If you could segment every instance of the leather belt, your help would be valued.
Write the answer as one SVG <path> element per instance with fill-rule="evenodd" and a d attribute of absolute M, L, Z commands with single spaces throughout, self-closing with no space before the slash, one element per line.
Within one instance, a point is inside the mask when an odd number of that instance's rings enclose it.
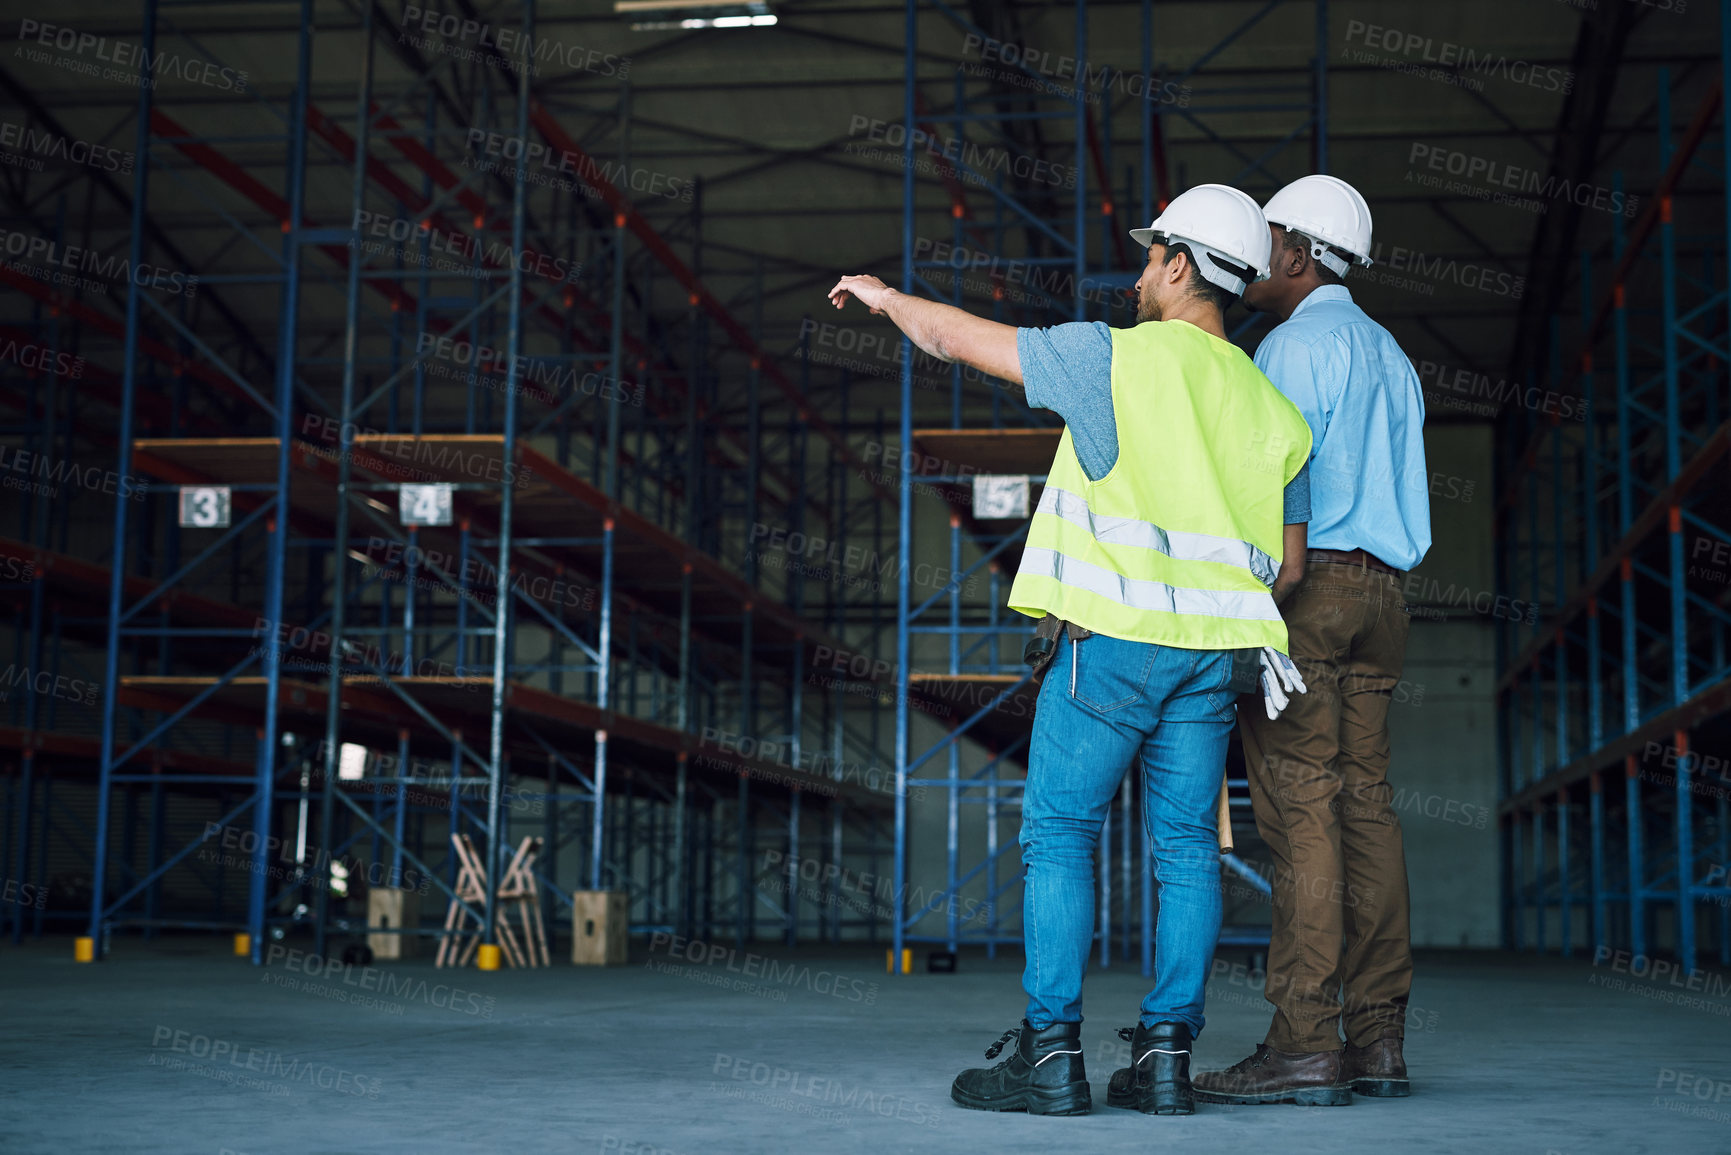
<path fill-rule="evenodd" d="M 1401 572 L 1362 549 L 1341 550 L 1313 547 L 1307 550 L 1307 560 L 1326 563 L 1356 566 L 1399 576 Z"/>

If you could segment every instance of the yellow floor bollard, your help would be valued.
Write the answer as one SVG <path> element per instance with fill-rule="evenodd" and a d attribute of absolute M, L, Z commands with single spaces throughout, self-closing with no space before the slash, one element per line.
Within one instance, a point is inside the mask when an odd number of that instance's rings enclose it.
<path fill-rule="evenodd" d="M 93 937 L 81 936 L 75 939 L 74 957 L 76 962 L 85 963 L 93 962 L 95 957 Z"/>
<path fill-rule="evenodd" d="M 501 950 L 499 946 L 491 944 L 483 944 L 478 947 L 477 962 L 478 969 L 485 971 L 496 971 L 500 969 L 501 961 Z"/>
<path fill-rule="evenodd" d="M 236 933 L 233 937 L 233 954 L 238 957 L 245 957 L 250 955 L 250 945 L 251 941 L 249 933 Z"/>
<path fill-rule="evenodd" d="M 902 974 L 911 974 L 912 966 L 912 948 L 904 948 L 902 952 Z M 894 974 L 894 949 L 886 949 L 886 973 Z"/>

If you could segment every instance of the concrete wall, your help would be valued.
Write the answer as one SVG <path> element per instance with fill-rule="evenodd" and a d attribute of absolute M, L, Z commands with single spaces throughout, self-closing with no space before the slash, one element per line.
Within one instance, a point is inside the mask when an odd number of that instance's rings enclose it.
<path fill-rule="evenodd" d="M 1408 577 L 1406 596 L 1415 609 L 1408 645 L 1404 685 L 1390 714 L 1393 755 L 1390 777 L 1404 830 L 1413 907 L 1412 941 L 1419 946 L 1488 947 L 1499 944 L 1499 924 L 1496 804 L 1495 623 L 1496 598 L 1492 543 L 1493 479 L 1489 425 L 1436 425 L 1426 432 L 1428 465 L 1432 473 L 1433 545 L 1423 564 Z"/>

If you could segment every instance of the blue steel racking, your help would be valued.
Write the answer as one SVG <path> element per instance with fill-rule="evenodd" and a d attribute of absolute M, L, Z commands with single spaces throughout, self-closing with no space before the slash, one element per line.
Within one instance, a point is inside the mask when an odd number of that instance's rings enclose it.
<path fill-rule="evenodd" d="M 1608 258 L 1584 248 L 1579 255 L 1579 334 L 1573 358 L 1564 358 L 1560 317 L 1552 326 L 1546 389 L 1567 396 L 1577 385 L 1586 416 L 1578 429 L 1530 411 L 1502 430 L 1503 497 L 1499 510 L 1499 574 L 1504 590 L 1550 609 L 1530 625 L 1506 622 L 1499 636 L 1505 941 L 1512 948 L 1571 954 L 1589 946 L 1597 964 L 1625 951 L 1639 975 L 1667 954 L 1695 984 L 1709 926 L 1720 965 L 1731 965 L 1731 890 L 1724 873 L 1731 856 L 1731 775 L 1724 770 L 1731 681 L 1725 641 L 1731 616 L 1721 548 L 1718 567 L 1697 560 L 1731 538 L 1722 497 L 1727 474 L 1726 380 L 1731 273 L 1725 248 L 1731 169 L 1723 94 L 1731 87 L 1731 2 L 1721 1 L 1719 71 L 1679 141 L 1672 120 L 1673 82 L 1666 68 L 1657 73 L 1658 186 L 1631 227 L 1615 215 Z M 1684 195 L 1710 207 L 1705 216 L 1685 211 Z M 1708 165 L 1717 118 L 1719 167 Z M 1682 248 L 1693 243 L 1699 267 L 1687 266 Z"/>
<path fill-rule="evenodd" d="M 850 780 L 848 756 L 863 745 L 843 724 L 842 685 L 825 695 L 805 691 L 810 655 L 839 643 L 801 615 L 804 576 L 766 586 L 751 553 L 722 562 L 722 519 L 783 516 L 797 528 L 808 505 L 807 444 L 815 433 L 830 447 L 822 467 L 845 504 L 854 457 L 841 430 L 810 411 L 797 384 L 701 281 L 700 198 L 690 217 L 695 258 L 688 265 L 591 160 L 505 56 L 471 63 L 481 108 L 474 126 L 444 127 L 434 71 L 410 54 L 411 80 L 389 105 L 376 99 L 376 43 L 406 53 L 377 4 L 363 5 L 361 70 L 351 137 L 310 98 L 315 39 L 310 0 L 302 0 L 293 90 L 274 137 L 285 153 L 280 194 L 224 152 L 224 141 L 179 125 L 140 88 L 131 204 L 133 265 L 146 254 L 153 149 L 173 149 L 211 182 L 166 174 L 260 252 L 271 251 L 231 207 L 237 195 L 282 232 L 272 271 L 208 279 L 277 290 L 277 341 L 268 393 L 131 283 L 123 326 L 33 284 L 19 287 L 119 331 L 127 369 L 117 388 L 119 474 L 231 488 L 236 520 L 182 561 L 180 528 L 115 514 L 111 567 L 83 575 L 107 585 L 106 658 L 88 935 L 99 956 L 117 927 L 243 930 L 258 963 L 270 935 L 310 925 L 317 952 L 350 924 L 334 911 L 325 858 L 370 848 L 369 863 L 413 868 L 453 898 L 454 858 L 437 852 L 439 819 L 479 834 L 496 878 L 507 847 L 506 797 L 543 806 L 546 845 L 581 847 L 581 886 L 629 891 L 631 928 L 750 938 L 764 908 L 795 938 L 802 927 L 798 875 L 801 828 L 822 821 L 829 862 L 860 851 L 843 840 L 850 823 L 875 855 L 884 796 Z M 585 188 L 531 202 L 524 165 L 495 180 L 462 179 L 444 157 L 470 127 L 538 139 L 575 157 Z M 136 868 L 129 810 L 123 854 L 112 849 L 113 802 L 141 787 L 218 802 L 201 834 L 175 848 L 158 809 L 142 868 Z M 219 438 L 176 391 L 164 436 L 141 437 L 157 364 L 225 395 L 235 406 Z M 496 391 L 481 371 L 467 376 L 457 413 L 428 370 L 425 333 L 505 349 Z M 192 858 L 218 827 L 248 822 L 245 914 L 226 914 L 220 886 Z M 320 226 L 307 208 L 308 150 L 323 146 L 352 168 L 349 226 Z M 406 481 L 450 483 L 459 520 L 449 531 L 394 525 L 388 501 Z M 675 364 L 670 331 L 644 306 L 629 320 L 628 285 L 649 301 L 658 271 L 687 297 L 690 365 Z M 340 359 L 311 356 L 302 294 L 340 292 L 346 334 Z M 263 549 L 259 598 L 209 599 L 210 562 Z M 217 892 L 215 917 L 158 912 L 159 883 L 183 867 Z M 573 574 L 594 582 L 595 613 L 548 612 L 520 583 Z M 368 261 L 362 221 L 384 206 L 419 230 L 382 265 Z M 773 385 L 790 411 L 783 461 L 764 454 L 762 385 Z M 750 426 L 746 442 L 702 424 L 742 379 Z M 339 752 L 347 741 L 394 754 L 346 785 Z M 785 847 L 787 898 L 770 897 L 755 852 Z M 593 366 L 591 373 L 551 394 L 522 378 L 546 366 Z M 435 238 L 455 239 L 469 267 L 435 271 L 426 258 Z M 712 362 L 712 335 L 747 363 L 728 391 Z M 815 931 L 832 938 L 876 918 L 843 920 L 833 896 Z M 551 852 L 540 865 L 550 907 L 570 905 Z M 530 278 L 521 256 L 559 258 L 571 276 Z M 418 190 L 375 153 L 384 142 L 423 177 Z M 307 378 L 334 365 L 342 375 L 334 406 Z M 250 769 L 197 753 L 211 743 L 252 753 Z M 616 104 L 622 164 L 629 160 L 629 88 Z M 29 779 L 11 796 L 20 831 L 31 815 Z M 270 856 L 278 838 L 298 848 L 286 875 Z M 144 7 L 143 48 L 155 47 L 158 5 Z M 740 452 L 719 465 L 696 447 L 718 441 Z M 830 799 L 826 812 L 801 815 L 805 794 Z M 483 254 L 497 234 L 508 233 L 503 263 Z M 801 749 L 811 731 L 825 735 L 827 756 Z M 534 0 L 524 0 L 524 41 L 534 36 Z M 546 652 L 520 659 L 524 637 L 538 638 Z M 624 413 L 629 378 L 638 379 L 634 417 Z M 424 98 L 420 129 L 398 122 Z M 477 915 L 493 941 L 491 894 Z M 450 676 L 422 676 L 427 660 L 443 661 Z M 146 327 L 170 330 L 178 349 L 150 337 Z M 292 837 L 281 802 L 301 807 Z"/>

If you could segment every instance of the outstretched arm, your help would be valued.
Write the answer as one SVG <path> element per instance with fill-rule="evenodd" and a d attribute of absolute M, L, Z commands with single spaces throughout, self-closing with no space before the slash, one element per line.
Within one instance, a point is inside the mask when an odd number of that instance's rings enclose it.
<path fill-rule="evenodd" d="M 917 346 L 930 355 L 947 362 L 958 361 L 1020 387 L 1023 383 L 1015 327 L 975 316 L 953 306 L 903 294 L 871 276 L 843 276 L 827 296 L 840 310 L 852 295 L 876 314 L 886 315 Z"/>

